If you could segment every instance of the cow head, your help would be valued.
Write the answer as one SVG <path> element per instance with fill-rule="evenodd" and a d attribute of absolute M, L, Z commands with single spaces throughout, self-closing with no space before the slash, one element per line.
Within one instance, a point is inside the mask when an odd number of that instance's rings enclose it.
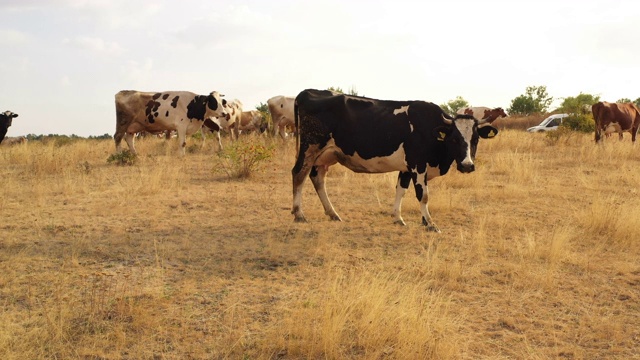
<path fill-rule="evenodd" d="M 18 114 L 16 114 L 11 111 L 6 111 L 2 113 L 0 113 L 0 125 L 1 127 L 5 127 L 7 128 L 11 126 L 13 118 L 18 117 Z"/>
<path fill-rule="evenodd" d="M 485 120 L 478 120 L 470 115 L 458 115 L 454 118 L 448 118 L 443 113 L 443 118 L 445 125 L 435 128 L 435 134 L 438 141 L 444 142 L 448 153 L 456 162 L 458 171 L 465 173 L 473 172 L 475 169 L 474 162 L 479 138 L 491 138 L 497 135 L 498 129 L 492 126 Z"/>
<path fill-rule="evenodd" d="M 213 91 L 208 95 L 206 100 L 207 108 L 207 117 L 213 116 L 216 117 L 227 117 L 228 115 L 224 105 L 227 101 L 221 99 L 224 95 L 219 94 L 217 91 Z"/>
<path fill-rule="evenodd" d="M 7 132 L 8 127 L 10 127 L 12 123 L 13 118 L 18 117 L 18 114 L 16 114 L 10 111 L 6 111 L 2 113 L 0 113 L 0 142 L 2 142 Z"/>

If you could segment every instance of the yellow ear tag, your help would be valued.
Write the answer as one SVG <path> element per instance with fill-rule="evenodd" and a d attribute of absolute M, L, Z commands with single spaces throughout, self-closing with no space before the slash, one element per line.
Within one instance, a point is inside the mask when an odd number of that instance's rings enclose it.
<path fill-rule="evenodd" d="M 489 136 L 490 138 L 496 136 L 496 135 L 495 131 L 491 130 L 488 134 L 488 138 Z"/>
<path fill-rule="evenodd" d="M 444 141 L 445 137 L 446 137 L 446 133 L 442 132 L 439 132 L 439 136 L 438 140 L 440 141 Z"/>

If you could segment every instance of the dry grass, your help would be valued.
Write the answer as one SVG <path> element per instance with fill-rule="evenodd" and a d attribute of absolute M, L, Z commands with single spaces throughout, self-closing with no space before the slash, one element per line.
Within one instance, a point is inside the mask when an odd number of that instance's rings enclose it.
<path fill-rule="evenodd" d="M 396 174 L 364 175 L 333 166 L 328 179 L 328 191 L 344 223 L 329 222 L 310 183 L 305 185 L 304 204 L 309 224 L 295 224 L 290 213 L 293 143 L 277 140 L 276 159 L 246 181 L 231 181 L 213 170 L 216 163 L 211 142 L 203 149 L 192 143 L 185 158 L 177 155 L 177 143 L 149 138 L 138 143 L 140 158 L 135 166 L 116 166 L 105 161 L 115 148 L 111 141 L 82 141 L 66 144 L 30 142 L 23 146 L 2 149 L 0 201 L 3 223 L 0 227 L 0 359 L 76 358 L 83 359 L 277 359 L 625 359 L 640 358 L 640 219 L 637 170 L 640 166 L 640 150 L 627 140 L 594 145 L 590 134 L 550 143 L 544 136 L 505 128 L 497 138 L 480 143 L 477 172 L 470 174 L 451 173 L 430 183 L 430 209 L 443 234 L 425 233 L 419 224 L 420 211 L 411 189 L 402 206 L 407 227 L 392 224 L 391 212 Z M 248 138 L 267 146 L 272 140 Z"/>

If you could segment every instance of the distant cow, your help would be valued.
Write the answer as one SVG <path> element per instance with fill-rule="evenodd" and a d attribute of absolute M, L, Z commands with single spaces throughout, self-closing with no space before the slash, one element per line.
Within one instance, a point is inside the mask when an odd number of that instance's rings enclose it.
<path fill-rule="evenodd" d="M 618 103 L 598 102 L 592 106 L 592 111 L 595 122 L 595 141 L 599 143 L 603 132 L 608 133 L 618 132 L 621 141 L 623 138 L 623 132 L 630 132 L 632 137 L 632 142 L 635 142 L 637 133 L 640 126 L 640 112 L 637 106 L 632 103 Z"/>
<path fill-rule="evenodd" d="M 280 95 L 268 99 L 267 104 L 272 118 L 273 126 L 273 135 L 275 136 L 279 133 L 283 140 L 286 136 L 286 127 L 295 127 L 294 116 L 294 98 Z"/>
<path fill-rule="evenodd" d="M 473 115 L 477 119 L 481 120 L 485 120 L 486 122 L 491 123 L 500 117 L 507 117 L 507 115 L 501 107 L 493 108 L 493 109 L 486 107 L 470 107 L 466 108 L 458 109 L 457 114 L 464 114 Z"/>
<path fill-rule="evenodd" d="M 329 200 L 325 187 L 325 177 L 330 166 L 339 163 L 355 172 L 368 173 L 379 173 L 399 171 L 394 208 L 396 222 L 405 225 L 400 213 L 402 198 L 412 180 L 416 195 L 421 204 L 422 223 L 429 230 L 439 232 L 428 211 L 428 180 L 446 174 L 455 160 L 459 172 L 468 173 L 475 170 L 474 160 L 479 137 L 488 138 L 495 136 L 499 131 L 482 120 L 478 121 L 469 115 L 458 115 L 454 118 L 445 113 L 440 107 L 432 103 L 421 101 L 387 101 L 334 93 L 327 91 L 309 89 L 303 91 L 296 97 L 294 110 L 297 128 L 298 156 L 292 171 L 293 185 L 293 213 L 296 221 L 306 221 L 302 211 L 302 185 L 309 175 L 326 213 L 333 220 L 342 221 Z"/>
<path fill-rule="evenodd" d="M 262 126 L 263 122 L 263 117 L 261 112 L 257 110 L 252 110 L 248 111 L 244 111 L 242 112 L 239 124 L 239 132 L 250 132 L 252 131 L 257 132 L 261 132 L 264 130 Z M 235 127 L 238 122 L 232 126 Z"/>
<path fill-rule="evenodd" d="M 219 127 L 223 130 L 227 131 L 232 139 L 238 139 L 239 133 L 239 129 L 235 124 L 240 122 L 241 120 L 243 105 L 237 98 L 233 100 L 229 101 L 224 105 L 226 111 L 228 115 L 224 116 L 218 117 L 216 122 Z M 206 123 L 210 124 L 209 122 Z"/>
<path fill-rule="evenodd" d="M 11 146 L 15 145 L 24 144 L 28 142 L 27 138 L 23 136 L 18 136 L 20 137 L 5 137 L 3 141 L 1 143 L 2 146 Z"/>
<path fill-rule="evenodd" d="M 117 152 L 121 152 L 121 141 L 124 136 L 131 152 L 137 153 L 134 144 L 134 134 L 143 130 L 152 133 L 156 133 L 172 129 L 177 131 L 182 154 L 185 154 L 186 137 L 200 130 L 205 119 L 212 117 L 227 117 L 219 92 L 214 91 L 207 95 L 199 95 L 184 91 L 149 92 L 129 91 L 120 91 L 115 95 L 116 113 L 116 130 L 114 137 Z"/>
<path fill-rule="evenodd" d="M 11 111 L 6 111 L 0 114 L 0 144 L 3 141 L 8 130 L 8 129 L 12 124 L 12 119 L 18 117 L 18 114 L 16 114 Z"/>

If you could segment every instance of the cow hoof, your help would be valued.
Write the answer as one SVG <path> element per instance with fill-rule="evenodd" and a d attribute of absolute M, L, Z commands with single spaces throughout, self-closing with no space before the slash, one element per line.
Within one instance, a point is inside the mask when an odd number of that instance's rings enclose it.
<path fill-rule="evenodd" d="M 295 217 L 294 220 L 294 222 L 299 223 L 306 223 L 309 222 L 305 219 L 307 218 L 302 217 Z"/>
<path fill-rule="evenodd" d="M 395 224 L 402 226 L 406 226 L 406 223 L 401 219 L 394 221 L 394 225 Z"/>
<path fill-rule="evenodd" d="M 425 228 L 426 230 L 430 232 L 441 233 L 440 229 L 438 228 L 434 225 L 427 225 Z"/>
<path fill-rule="evenodd" d="M 333 221 L 337 221 L 341 222 L 343 220 L 337 215 L 330 215 L 330 219 Z"/>

